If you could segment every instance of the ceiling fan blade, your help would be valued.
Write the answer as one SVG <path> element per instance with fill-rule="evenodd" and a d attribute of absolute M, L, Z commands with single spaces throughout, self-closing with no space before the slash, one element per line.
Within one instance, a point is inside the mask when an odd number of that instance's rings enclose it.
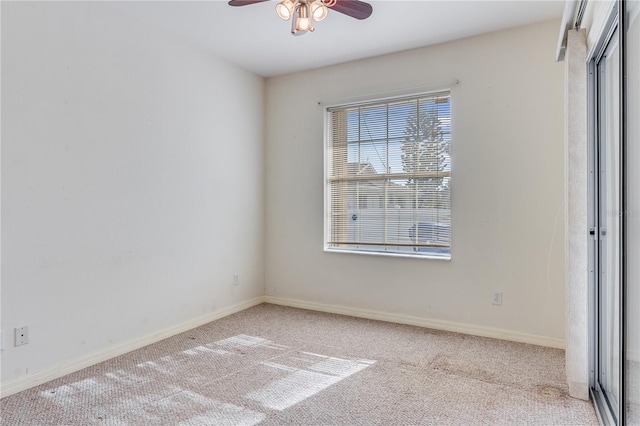
<path fill-rule="evenodd" d="M 341 13 L 345 14 L 354 18 L 362 20 L 368 18 L 372 13 L 373 9 L 371 5 L 365 2 L 357 0 L 336 0 L 335 4 L 329 7 L 334 10 Z"/>
<path fill-rule="evenodd" d="M 231 0 L 227 3 L 231 6 L 244 6 L 262 2 L 269 1 L 270 0 Z"/>

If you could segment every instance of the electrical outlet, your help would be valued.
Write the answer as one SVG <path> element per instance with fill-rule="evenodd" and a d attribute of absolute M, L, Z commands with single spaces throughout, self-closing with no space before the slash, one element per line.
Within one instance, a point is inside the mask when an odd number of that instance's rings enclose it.
<path fill-rule="evenodd" d="M 239 274 L 234 274 L 233 277 L 233 285 L 236 286 L 240 285 L 240 278 Z"/>
<path fill-rule="evenodd" d="M 492 305 L 502 305 L 503 293 L 498 291 L 497 291 L 493 293 Z"/>
<path fill-rule="evenodd" d="M 28 343 L 28 327 L 26 326 L 22 326 L 24 327 L 19 327 L 14 329 L 15 339 L 15 346 L 19 346 L 24 345 Z"/>

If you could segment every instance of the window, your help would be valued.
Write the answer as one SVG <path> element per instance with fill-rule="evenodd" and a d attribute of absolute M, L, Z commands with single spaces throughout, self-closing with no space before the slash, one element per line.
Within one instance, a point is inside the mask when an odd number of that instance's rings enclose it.
<path fill-rule="evenodd" d="M 366 252 L 449 258 L 451 245 L 451 105 L 449 91 L 361 104 L 327 108 L 326 184 L 327 208 L 325 219 L 327 250 L 358 252 Z"/>

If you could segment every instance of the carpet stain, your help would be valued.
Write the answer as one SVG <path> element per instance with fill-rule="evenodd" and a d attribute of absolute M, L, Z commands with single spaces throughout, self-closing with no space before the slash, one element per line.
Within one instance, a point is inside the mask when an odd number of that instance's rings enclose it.
<path fill-rule="evenodd" d="M 421 365 L 421 364 L 409 361 L 401 360 L 398 364 L 399 368 L 403 371 L 407 372 L 411 372 L 413 373 L 417 370 L 422 370 L 428 368 L 428 365 Z"/>
<path fill-rule="evenodd" d="M 476 380 L 492 384 L 501 384 L 500 380 L 496 376 L 496 375 L 477 366 L 472 364 L 461 363 L 457 363 L 448 359 L 444 356 L 439 356 L 437 360 L 434 360 L 433 367 L 434 369 L 463 377 L 463 378 Z"/>
<path fill-rule="evenodd" d="M 537 395 L 547 399 L 555 400 L 559 400 L 567 397 L 566 391 L 556 386 L 546 385 L 540 385 L 536 386 L 536 391 Z"/>

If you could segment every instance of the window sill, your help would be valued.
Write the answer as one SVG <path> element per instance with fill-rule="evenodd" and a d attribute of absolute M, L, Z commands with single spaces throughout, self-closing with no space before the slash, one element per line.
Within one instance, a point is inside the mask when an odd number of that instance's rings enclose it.
<path fill-rule="evenodd" d="M 329 248 L 325 247 L 323 252 L 332 253 L 341 253 L 346 254 L 365 255 L 376 256 L 391 257 L 402 258 L 425 259 L 436 260 L 451 261 L 451 254 L 420 254 L 398 253 L 390 253 L 367 251 L 357 250 L 343 249 Z"/>

